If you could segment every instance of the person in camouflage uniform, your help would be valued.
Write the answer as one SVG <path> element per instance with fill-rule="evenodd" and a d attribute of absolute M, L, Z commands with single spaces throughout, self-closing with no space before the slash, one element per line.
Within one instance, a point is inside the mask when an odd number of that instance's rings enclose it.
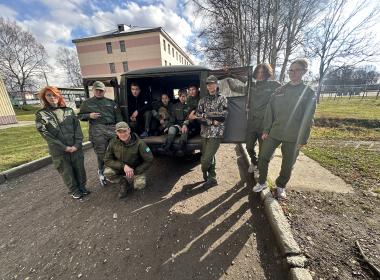
<path fill-rule="evenodd" d="M 225 122 L 227 115 L 227 101 L 226 97 L 219 94 L 217 79 L 215 76 L 211 75 L 206 80 L 207 88 L 209 95 L 202 98 L 199 102 L 198 107 L 196 112 L 196 116 L 201 122 L 202 151 L 201 166 L 205 182 L 203 186 L 207 188 L 217 185 L 215 166 L 215 155 L 221 143 L 225 128 Z"/>
<path fill-rule="evenodd" d="M 86 189 L 86 174 L 84 164 L 84 157 L 82 147 L 83 136 L 79 122 L 72 108 L 66 106 L 64 100 L 59 91 L 56 87 L 48 86 L 39 91 L 39 96 L 43 104 L 43 109 L 37 110 L 35 123 L 37 130 L 47 142 L 49 151 L 54 165 L 62 177 L 65 184 L 68 188 L 73 198 L 79 199 L 91 192 Z"/>
<path fill-rule="evenodd" d="M 188 139 L 197 135 L 200 133 L 200 124 L 197 120 L 191 119 L 191 115 L 195 114 L 196 111 L 199 103 L 200 98 L 199 93 L 198 86 L 197 86 L 193 84 L 188 86 L 188 95 L 187 100 L 186 102 L 189 108 L 189 116 L 186 118 L 189 120 L 188 131 Z"/>
<path fill-rule="evenodd" d="M 263 129 L 263 121 L 267 105 L 273 92 L 281 85 L 279 82 L 269 79 L 273 74 L 273 70 L 269 64 L 264 63 L 257 65 L 253 73 L 253 77 L 256 81 L 251 84 L 249 95 L 249 107 L 248 122 L 246 144 L 247 150 L 251 160 L 251 163 L 249 167 L 248 172 L 252 173 L 257 170 L 258 158 L 255 151 L 256 142 L 259 141 L 259 154 L 261 149 L 262 143 L 261 137 Z M 236 92 L 246 92 L 248 89 L 247 85 L 241 85 L 234 83 L 234 79 L 228 78 L 227 81 L 231 89 Z"/>
<path fill-rule="evenodd" d="M 259 192 L 267 187 L 266 183 L 268 171 L 269 163 L 276 148 L 281 144 L 282 160 L 280 174 L 276 180 L 277 194 L 277 198 L 286 198 L 285 188 L 290 178 L 292 169 L 295 163 L 301 147 L 306 144 L 309 137 L 316 105 L 316 97 L 314 92 L 309 86 L 304 84 L 302 78 L 306 74 L 308 67 L 308 62 L 304 59 L 296 59 L 290 66 L 288 71 L 290 82 L 277 89 L 272 96 L 267 106 L 263 124 L 263 132 L 262 136 L 263 142 L 261 151 L 259 157 L 259 181 L 252 191 Z"/>
<path fill-rule="evenodd" d="M 164 93 L 161 96 L 161 100 L 152 103 L 152 109 L 153 107 L 152 114 L 153 118 L 157 123 L 158 121 L 158 128 L 154 130 L 156 130 L 156 134 L 161 135 L 169 129 L 171 113 L 173 108 L 173 104 L 170 101 L 168 94 Z"/>
<path fill-rule="evenodd" d="M 119 198 L 123 198 L 126 197 L 128 189 L 135 189 L 139 190 L 145 188 L 146 184 L 146 171 L 149 169 L 153 162 L 153 156 L 151 151 L 147 145 L 134 133 L 132 133 L 127 123 L 123 122 L 116 123 L 116 131 L 117 137 L 111 140 L 104 157 L 105 167 L 104 173 L 111 182 L 120 184 Z"/>
<path fill-rule="evenodd" d="M 186 119 L 189 113 L 189 108 L 186 103 L 187 95 L 187 90 L 182 88 L 179 92 L 179 102 L 173 105 L 173 108 L 171 113 L 170 124 L 167 137 L 166 142 L 163 148 L 164 152 L 169 152 L 175 139 L 176 135 L 180 134 L 180 138 L 179 142 L 180 146 L 180 150 L 182 151 L 185 146 L 187 142 L 188 136 L 188 130 L 189 120 Z M 181 155 L 183 154 L 178 154 Z"/>
<path fill-rule="evenodd" d="M 98 174 L 100 182 L 103 187 L 106 183 L 106 179 L 103 173 L 104 169 L 104 161 L 103 159 L 109 142 L 115 135 L 115 123 L 122 121 L 122 116 L 118 105 L 112 100 L 105 97 L 105 85 L 99 81 L 95 81 L 92 88 L 94 96 L 86 100 L 81 104 L 78 116 L 81 121 L 89 121 L 89 139 L 92 144 L 97 157 L 98 165 Z"/>

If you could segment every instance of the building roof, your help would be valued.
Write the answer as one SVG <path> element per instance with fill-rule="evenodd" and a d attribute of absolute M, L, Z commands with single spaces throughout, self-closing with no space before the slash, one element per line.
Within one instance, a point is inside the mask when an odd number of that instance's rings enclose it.
<path fill-rule="evenodd" d="M 208 68 L 202 66 L 188 65 L 177 65 L 173 66 L 165 66 L 148 68 L 133 70 L 127 72 L 121 75 L 140 75 L 159 74 L 163 73 L 180 72 L 189 72 L 209 70 Z"/>
<path fill-rule="evenodd" d="M 85 37 L 74 39 L 71 41 L 74 43 L 89 41 L 94 40 L 103 39 L 122 36 L 136 34 L 153 32 L 157 31 L 158 33 L 163 28 L 159 27 L 154 28 L 148 27 L 148 28 L 132 26 L 125 26 L 129 28 L 123 31 L 120 31 L 117 29 L 112 30 Z"/>

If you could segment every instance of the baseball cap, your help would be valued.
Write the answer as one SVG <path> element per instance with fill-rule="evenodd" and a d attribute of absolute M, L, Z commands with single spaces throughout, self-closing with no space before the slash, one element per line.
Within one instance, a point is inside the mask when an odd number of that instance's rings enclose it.
<path fill-rule="evenodd" d="M 125 130 L 129 129 L 129 125 L 125 122 L 118 122 L 115 127 L 115 129 L 116 131 L 121 130 Z"/>
<path fill-rule="evenodd" d="M 95 81 L 93 84 L 93 89 L 97 89 L 100 90 L 105 91 L 105 86 L 103 82 L 99 81 Z"/>
<path fill-rule="evenodd" d="M 218 81 L 219 80 L 215 77 L 217 76 L 211 75 L 209 76 L 208 76 L 206 80 L 206 84 L 211 83 L 217 83 Z"/>

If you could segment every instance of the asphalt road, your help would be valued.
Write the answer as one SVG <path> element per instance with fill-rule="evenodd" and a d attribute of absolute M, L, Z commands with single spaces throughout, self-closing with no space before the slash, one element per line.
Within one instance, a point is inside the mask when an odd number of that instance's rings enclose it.
<path fill-rule="evenodd" d="M 265 217 L 256 197 L 251 194 L 244 179 L 246 170 L 233 145 L 221 145 L 217 158 L 218 186 L 208 190 L 201 188 L 201 172 L 198 159 L 187 161 L 169 158 L 157 158 L 149 174 L 149 185 L 146 190 L 132 193 L 123 200 L 117 199 L 118 187 L 114 184 L 101 189 L 97 181 L 95 156 L 92 149 L 85 154 L 89 188 L 93 193 L 82 201 L 76 201 L 69 196 L 57 172 L 51 165 L 0 186 L 0 279 L 193 279 L 286 279 Z"/>

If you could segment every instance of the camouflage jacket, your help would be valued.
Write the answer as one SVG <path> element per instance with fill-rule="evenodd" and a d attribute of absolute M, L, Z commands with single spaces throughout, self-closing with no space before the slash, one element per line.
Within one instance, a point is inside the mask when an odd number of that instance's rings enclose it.
<path fill-rule="evenodd" d="M 201 118 L 201 137 L 208 138 L 223 138 L 225 127 L 224 123 L 227 116 L 227 97 L 220 95 L 218 91 L 215 95 L 209 95 L 202 98 L 199 102 L 196 114 L 198 118 Z M 214 125 L 211 117 L 210 119 L 210 115 L 218 115 L 219 125 Z"/>
<path fill-rule="evenodd" d="M 110 99 L 104 97 L 102 98 L 91 97 L 83 102 L 81 106 L 78 114 L 78 118 L 82 121 L 89 121 L 90 125 L 102 124 L 106 125 L 115 124 L 123 120 L 119 107 L 116 102 Z M 90 113 L 94 112 L 102 114 L 99 118 L 95 119 L 90 119 Z"/>

